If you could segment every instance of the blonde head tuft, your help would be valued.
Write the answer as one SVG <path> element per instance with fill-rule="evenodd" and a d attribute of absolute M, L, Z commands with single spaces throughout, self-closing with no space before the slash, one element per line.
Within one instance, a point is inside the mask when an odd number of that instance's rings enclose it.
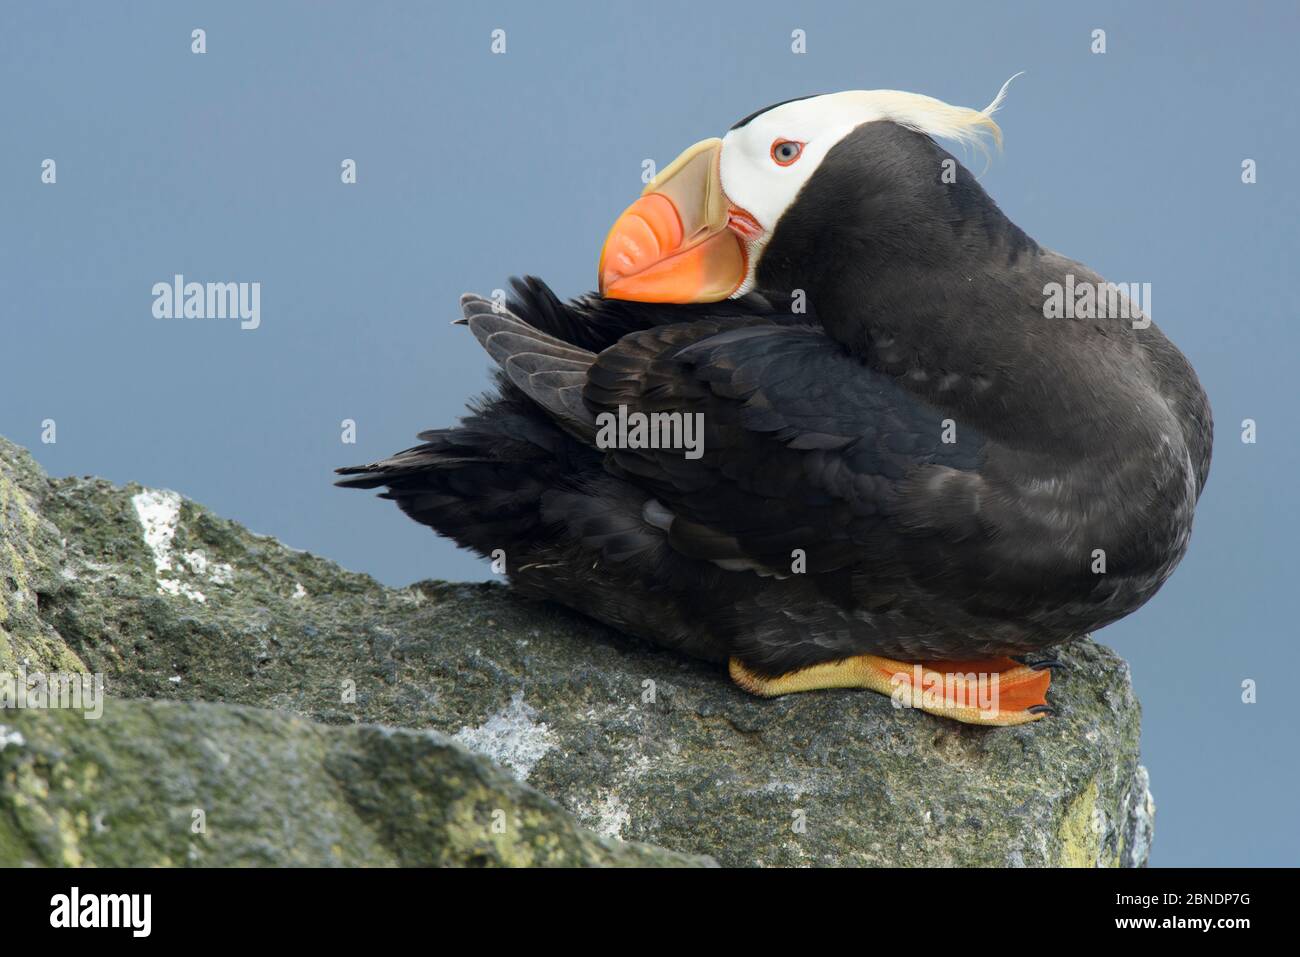
<path fill-rule="evenodd" d="M 990 137 L 1000 150 L 1002 143 L 1002 132 L 992 115 L 1001 107 L 1011 82 L 1024 73 L 1017 73 L 1005 82 L 992 102 L 982 110 L 955 106 L 926 95 L 893 90 L 856 91 L 843 95 L 853 97 L 859 102 L 864 112 L 928 135 L 952 140 L 987 151 L 984 136 Z"/>

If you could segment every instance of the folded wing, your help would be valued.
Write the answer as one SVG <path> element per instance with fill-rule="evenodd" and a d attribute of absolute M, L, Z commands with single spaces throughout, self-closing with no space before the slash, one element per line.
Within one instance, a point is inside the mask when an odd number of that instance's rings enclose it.
<path fill-rule="evenodd" d="M 988 532 L 979 519 L 985 437 L 957 424 L 847 353 L 816 326 L 749 317 L 696 318 L 691 322 L 661 325 L 628 334 L 598 355 L 548 334 L 481 299 L 467 298 L 464 309 L 470 328 L 512 381 L 570 434 L 595 447 L 602 415 L 666 413 L 699 416 L 704 446 L 696 458 L 683 448 L 604 448 L 606 470 L 647 492 L 647 520 L 666 529 L 671 546 L 683 555 L 768 575 L 787 575 L 800 553 L 809 572 L 825 572 L 865 563 L 876 567 L 881 579 L 943 573 L 943 568 L 915 568 L 939 556 L 944 563 L 979 560 L 973 552 Z"/>

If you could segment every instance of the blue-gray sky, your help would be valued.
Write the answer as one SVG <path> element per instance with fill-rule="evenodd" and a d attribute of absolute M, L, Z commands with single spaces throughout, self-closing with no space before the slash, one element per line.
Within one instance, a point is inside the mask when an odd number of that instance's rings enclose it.
<path fill-rule="evenodd" d="M 1007 140 L 983 181 L 1008 214 L 1040 242 L 1088 264 L 1113 281 L 1152 283 L 1152 315 L 1197 367 L 1217 414 L 1215 460 L 1187 560 L 1149 606 L 1098 635 L 1129 659 L 1144 708 L 1143 748 L 1158 806 L 1153 864 L 1300 864 L 1297 802 L 1295 561 L 1299 527 L 1295 364 L 1300 345 L 1295 297 L 1300 16 L 1296 3 L 1092 3 L 1071 11 L 1058 4 L 683 2 L 644 3 L 5 3 L 0 9 L 0 433 L 31 448 L 51 474 L 91 474 L 174 489 L 254 528 L 397 585 L 424 577 L 489 578 L 486 566 L 367 494 L 333 489 L 329 470 L 409 447 L 417 430 L 448 424 L 487 382 L 488 360 L 464 329 L 448 325 L 462 290 L 491 291 L 512 274 L 535 272 L 566 296 L 590 289 L 604 231 L 639 190 L 642 159 L 664 162 L 758 107 L 805 93 L 896 87 L 982 108 L 1010 74 L 1024 70 L 999 117 Z M 261 282 L 261 328 L 153 319 L 151 287 L 179 273 L 192 280 Z M 357 445 L 340 444 L 342 419 L 357 421 Z M 1258 681 L 1258 704 L 1241 703 L 1242 680 Z M 340 163 L 357 161 L 357 185 L 340 183 Z M 40 443 L 42 420 L 57 421 L 57 444 Z M 490 32 L 506 30 L 506 54 L 490 53 Z M 41 162 L 57 161 L 57 184 L 41 184 Z M 1241 183 L 1242 160 L 1256 160 L 1258 183 Z M 192 29 L 206 30 L 207 53 L 191 53 Z M 1258 421 L 1258 442 L 1240 441 L 1245 418 Z M 807 53 L 791 53 L 792 30 L 806 31 Z M 1093 29 L 1106 30 L 1106 53 L 1091 53 Z"/>

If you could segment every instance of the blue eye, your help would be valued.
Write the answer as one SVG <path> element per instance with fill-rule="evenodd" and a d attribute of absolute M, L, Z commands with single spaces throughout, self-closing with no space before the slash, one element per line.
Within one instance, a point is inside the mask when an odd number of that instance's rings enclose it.
<path fill-rule="evenodd" d="M 776 139 L 772 145 L 771 150 L 772 159 L 779 165 L 788 166 L 792 164 L 800 157 L 804 144 L 796 141 L 781 139 Z"/>

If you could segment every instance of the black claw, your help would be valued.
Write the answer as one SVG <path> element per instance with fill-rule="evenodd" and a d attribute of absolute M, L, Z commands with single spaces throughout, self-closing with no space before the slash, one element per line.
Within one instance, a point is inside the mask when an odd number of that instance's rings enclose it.
<path fill-rule="evenodd" d="M 1030 669 L 1036 671 L 1040 671 L 1046 669 L 1061 669 L 1065 667 L 1063 662 L 1057 659 L 1045 659 L 1035 663 L 1025 662 Z"/>
<path fill-rule="evenodd" d="M 1058 713 L 1049 705 L 1044 704 L 1032 706 L 1026 710 L 1031 714 L 1043 714 L 1047 716 L 1054 716 Z"/>

